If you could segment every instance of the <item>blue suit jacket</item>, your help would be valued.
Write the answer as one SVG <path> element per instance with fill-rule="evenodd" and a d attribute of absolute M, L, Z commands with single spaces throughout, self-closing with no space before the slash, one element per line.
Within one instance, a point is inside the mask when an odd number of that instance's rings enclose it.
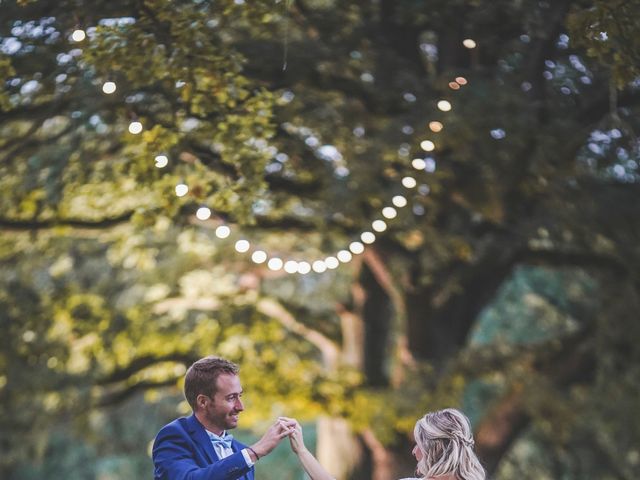
<path fill-rule="evenodd" d="M 241 451 L 246 446 L 233 439 L 232 444 L 233 454 L 223 459 L 219 459 L 205 430 L 195 416 L 178 418 L 162 428 L 156 437 L 154 442 L 152 455 L 155 468 L 154 473 L 154 480 L 233 480 L 237 479 L 254 480 L 254 467 L 248 467 Z"/>

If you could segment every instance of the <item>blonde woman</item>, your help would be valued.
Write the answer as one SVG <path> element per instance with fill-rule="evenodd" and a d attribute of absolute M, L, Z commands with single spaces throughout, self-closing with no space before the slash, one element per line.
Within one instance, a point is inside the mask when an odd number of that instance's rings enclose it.
<path fill-rule="evenodd" d="M 413 478 L 407 478 L 402 480 L 485 480 L 486 474 L 474 451 L 474 442 L 470 422 L 464 414 L 456 409 L 449 408 L 427 414 L 416 422 L 414 430 L 415 445 L 412 452 L 417 461 L 416 473 L 419 477 Z M 305 448 L 301 426 L 297 422 L 290 436 L 291 447 L 298 457 L 304 469 L 312 480 L 334 480 L 311 453 Z"/>
<path fill-rule="evenodd" d="M 474 441 L 469 420 L 463 413 L 455 409 L 449 408 L 427 414 L 416 422 L 414 430 L 414 437 L 416 444 L 412 452 L 418 462 L 416 467 L 417 479 L 403 479 L 407 480 L 485 480 L 486 474 L 474 451 Z"/>

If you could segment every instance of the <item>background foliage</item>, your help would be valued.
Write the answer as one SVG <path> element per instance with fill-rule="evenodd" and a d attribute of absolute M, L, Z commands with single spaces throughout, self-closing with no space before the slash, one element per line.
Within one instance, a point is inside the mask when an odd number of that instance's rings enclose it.
<path fill-rule="evenodd" d="M 216 352 L 240 363 L 247 402 L 240 435 L 256 438 L 270 419 L 282 413 L 317 422 L 318 455 L 338 478 L 390 479 L 410 475 L 415 465 L 409 454 L 413 424 L 426 411 L 451 405 L 463 408 L 474 421 L 478 451 L 492 478 L 633 479 L 640 463 L 638 310 L 640 239 L 638 199 L 639 2 L 426 0 L 166 1 L 1 1 L 0 33 L 0 328 L 0 477 L 11 479 L 54 478 L 132 478 L 149 476 L 148 446 L 161 424 L 189 411 L 179 392 L 185 368 L 198 357 Z M 311 260 L 334 254 L 369 228 L 394 195 L 404 195 L 409 203 L 365 251 L 336 270 L 297 276 L 274 271 L 233 250 L 240 237 L 282 259 Z M 272 479 L 301 476 L 285 445 L 258 474 Z M 233 227 L 228 240 L 214 235 L 222 223 Z M 214 213 L 204 222 L 194 216 L 203 205 Z M 144 130 L 136 136 L 127 130 L 131 121 L 140 121 Z M 189 194 L 178 198 L 173 189 L 184 181 Z M 118 85 L 113 95 L 101 91 L 107 80 Z M 436 108 L 442 98 L 453 104 L 450 113 Z M 415 189 L 401 186 L 407 175 L 417 179 Z M 156 168 L 156 155 L 167 155 L 168 166 Z M 88 37 L 76 42 L 71 33 L 81 27 Z M 419 147 L 423 140 L 435 142 L 433 153 Z M 438 133 L 428 125 L 435 120 L 445 126 Z M 462 44 L 470 37 L 477 43 L 472 50 Z M 342 431 L 328 442 L 327 431 Z"/>

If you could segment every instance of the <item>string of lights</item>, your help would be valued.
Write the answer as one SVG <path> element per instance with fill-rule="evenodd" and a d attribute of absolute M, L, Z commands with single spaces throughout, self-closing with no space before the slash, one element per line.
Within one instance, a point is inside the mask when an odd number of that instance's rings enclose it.
<path fill-rule="evenodd" d="M 285 258 L 277 253 L 267 251 L 253 244 L 239 233 L 235 233 L 230 224 L 219 225 L 214 232 L 218 239 L 227 239 L 233 236 L 240 238 L 235 241 L 234 248 L 236 252 L 248 255 L 254 264 L 265 264 L 271 271 L 283 271 L 289 274 L 307 274 L 311 272 L 320 273 L 334 269 L 353 260 L 354 256 L 362 254 L 366 248 L 377 240 L 377 235 L 387 230 L 389 222 L 398 216 L 398 210 L 408 206 L 407 196 L 397 194 L 380 210 L 380 217 L 371 222 L 370 229 L 362 231 L 356 238 L 343 248 L 324 257 L 310 260 L 300 260 Z M 312 147 L 316 156 L 334 163 L 334 173 L 338 176 L 348 175 L 348 170 L 341 154 L 333 146 L 323 145 L 322 147 L 310 130 L 303 127 L 296 127 L 288 123 L 284 125 L 285 130 L 302 138 L 308 146 Z M 411 166 L 419 172 L 433 173 L 436 168 L 436 163 L 432 156 L 412 158 Z M 414 176 L 406 175 L 399 181 L 406 191 L 416 188 L 418 182 Z M 199 221 L 205 221 L 211 218 L 212 212 L 207 206 L 200 206 L 194 214 Z M 459 76 L 447 84 L 451 90 L 456 91 L 468 83 L 465 77 Z M 437 149 L 435 141 L 429 138 L 420 141 L 420 148 L 425 152 L 433 152 Z M 129 123 L 128 130 L 130 134 L 137 135 L 143 132 L 144 126 L 140 121 L 134 120 Z M 441 98 L 435 103 L 436 108 L 444 113 L 451 111 L 453 107 L 450 101 Z M 114 81 L 105 81 L 102 85 L 102 92 L 107 95 L 114 94 L 118 87 Z M 162 153 L 154 157 L 155 167 L 161 169 L 169 164 L 169 157 Z M 175 185 L 175 196 L 184 197 L 189 193 L 189 186 L 183 182 Z M 83 29 L 75 29 L 70 38 L 75 42 L 82 42 L 88 37 Z M 444 127 L 442 122 L 433 120 L 427 125 L 432 133 L 439 133 Z M 469 49 L 476 48 L 476 43 L 471 39 L 465 39 L 462 44 Z M 274 148 L 274 158 L 285 155 Z M 333 154 L 328 159 L 327 150 Z"/>

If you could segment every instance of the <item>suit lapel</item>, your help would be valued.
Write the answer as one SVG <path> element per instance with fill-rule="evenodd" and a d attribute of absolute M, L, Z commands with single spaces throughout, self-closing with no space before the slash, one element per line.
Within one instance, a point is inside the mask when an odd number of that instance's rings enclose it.
<path fill-rule="evenodd" d="M 195 415 L 191 415 L 187 420 L 188 429 L 191 436 L 194 441 L 200 448 L 210 463 L 213 463 L 219 460 L 219 459 L 214 449 L 211 441 L 204 428 L 197 419 Z"/>

